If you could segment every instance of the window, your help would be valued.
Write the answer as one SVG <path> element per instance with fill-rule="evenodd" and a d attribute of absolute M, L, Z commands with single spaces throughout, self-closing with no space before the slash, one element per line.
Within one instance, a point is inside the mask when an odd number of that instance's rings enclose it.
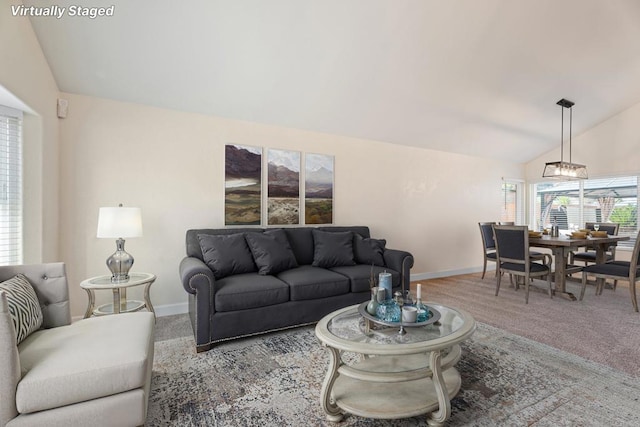
<path fill-rule="evenodd" d="M 582 228 L 586 222 L 612 222 L 620 224 L 619 235 L 629 236 L 631 240 L 618 243 L 618 247 L 633 247 L 638 231 L 637 209 L 638 205 L 638 176 L 615 177 L 563 182 L 549 182 L 534 184 L 532 193 L 535 199 L 533 204 L 532 225 L 536 230 L 549 226 L 555 222 L 562 229 L 567 230 L 573 227 Z"/>
<path fill-rule="evenodd" d="M 522 193 L 522 181 L 510 180 L 503 180 L 502 185 L 501 209 L 500 222 L 513 222 L 516 224 L 524 224 L 524 214 Z"/>
<path fill-rule="evenodd" d="M 21 134 L 22 122 L 22 112 L 6 107 L 0 106 L 0 246 L 0 265 L 22 264 L 22 138 Z"/>

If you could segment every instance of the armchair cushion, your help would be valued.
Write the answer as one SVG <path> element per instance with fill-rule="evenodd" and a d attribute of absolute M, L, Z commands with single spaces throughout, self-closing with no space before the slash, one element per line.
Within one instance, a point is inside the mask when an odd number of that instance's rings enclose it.
<path fill-rule="evenodd" d="M 0 283 L 0 291 L 4 291 L 7 295 L 7 299 L 10 312 L 15 330 L 17 345 L 32 333 L 40 328 L 43 322 L 43 316 L 37 296 L 33 286 L 23 274 L 19 274 L 10 279 Z"/>
<path fill-rule="evenodd" d="M 314 242 L 314 256 L 312 266 L 316 267 L 327 268 L 350 265 L 355 265 L 353 247 L 353 236 L 352 232 L 329 232 L 317 230 L 312 230 Z"/>
<path fill-rule="evenodd" d="M 121 393 L 144 387 L 148 366 L 153 360 L 153 337 L 154 317 L 152 313 L 145 312 L 96 317 L 82 320 L 67 326 L 38 331 L 31 335 L 19 345 L 20 358 L 22 377 L 16 390 L 16 404 L 18 411 L 22 414 L 55 408 Z"/>
<path fill-rule="evenodd" d="M 210 267 L 216 279 L 220 279 L 230 275 L 255 272 L 256 268 L 252 255 L 248 247 L 243 232 L 229 235 L 220 235 L 198 234 L 198 239 L 200 243 L 205 263 Z"/>

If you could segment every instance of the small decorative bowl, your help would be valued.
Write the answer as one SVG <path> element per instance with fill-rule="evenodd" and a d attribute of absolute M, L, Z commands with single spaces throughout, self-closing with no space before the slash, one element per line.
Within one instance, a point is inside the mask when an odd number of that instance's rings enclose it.
<path fill-rule="evenodd" d="M 530 231 L 529 232 L 528 234 L 530 238 L 538 238 L 542 236 L 542 232 Z"/>
<path fill-rule="evenodd" d="M 587 237 L 587 233 L 585 232 L 579 231 L 577 232 L 572 232 L 571 235 L 572 238 L 580 239 L 584 239 Z"/>
<path fill-rule="evenodd" d="M 597 237 L 601 238 L 603 237 L 607 237 L 607 232 L 605 231 L 591 231 L 591 236 L 593 237 Z"/>

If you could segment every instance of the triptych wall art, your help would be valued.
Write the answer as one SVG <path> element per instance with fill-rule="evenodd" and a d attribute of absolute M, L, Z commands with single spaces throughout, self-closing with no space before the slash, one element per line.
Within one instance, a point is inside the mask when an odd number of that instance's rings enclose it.
<path fill-rule="evenodd" d="M 302 223 L 302 214 L 305 224 L 333 224 L 333 209 L 334 161 L 333 156 L 322 154 L 303 154 L 297 151 L 281 150 L 268 148 L 266 152 L 266 225 L 293 225 Z M 225 148 L 225 225 L 262 225 L 262 208 L 263 148 L 229 144 Z M 300 193 L 304 194 L 304 205 L 301 205 Z"/>

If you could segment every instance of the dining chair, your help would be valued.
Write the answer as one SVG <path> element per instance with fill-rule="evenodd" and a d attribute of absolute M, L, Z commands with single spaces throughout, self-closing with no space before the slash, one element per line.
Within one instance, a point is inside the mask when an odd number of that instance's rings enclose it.
<path fill-rule="evenodd" d="M 549 295 L 552 299 L 551 271 L 551 258 L 549 254 L 541 254 L 543 263 L 539 263 L 532 259 L 530 254 L 529 245 L 528 226 L 506 226 L 494 225 L 493 228 L 497 257 L 497 266 L 499 273 L 496 277 L 496 296 L 498 295 L 501 283 L 501 278 L 502 274 L 507 273 L 516 277 L 516 289 L 519 288 L 518 281 L 518 277 L 522 277 L 524 282 L 525 290 L 525 303 L 528 303 L 529 295 L 530 279 L 535 278 L 540 278 L 546 276 Z"/>
<path fill-rule="evenodd" d="M 570 264 L 572 264 L 576 261 L 584 262 L 585 265 L 596 263 L 596 251 L 591 249 L 583 252 L 570 252 Z M 619 227 L 619 223 L 607 223 L 587 222 L 585 225 L 585 229 L 594 230 L 594 225 L 599 224 L 599 231 L 606 231 L 608 235 L 616 236 L 618 235 Z M 607 263 L 615 259 L 615 252 L 616 246 L 611 244 L 605 254 Z"/>
<path fill-rule="evenodd" d="M 482 279 L 484 279 L 486 271 L 488 261 L 493 262 L 497 262 L 497 259 L 495 243 L 493 236 L 493 226 L 497 224 L 494 222 L 478 222 L 482 239 L 483 249 L 483 266 Z M 497 269 L 496 272 L 497 275 Z"/>
<path fill-rule="evenodd" d="M 637 234 L 631 261 L 614 261 L 602 264 L 594 264 L 583 268 L 582 279 L 582 286 L 580 298 L 581 302 L 584 296 L 587 282 L 587 276 L 592 276 L 598 279 L 628 280 L 632 304 L 636 313 L 638 310 L 638 306 L 636 292 L 636 283 L 640 278 L 640 233 Z M 596 295 L 601 295 L 604 281 L 599 281 L 596 291 Z"/>
<path fill-rule="evenodd" d="M 488 261 L 493 262 L 497 262 L 497 259 L 495 243 L 493 235 L 493 226 L 497 224 L 496 222 L 478 222 L 481 234 L 483 247 L 483 270 L 481 279 L 484 279 Z M 544 254 L 536 251 L 530 251 L 530 257 L 535 260 L 540 260 L 544 259 Z M 514 225 L 513 223 L 507 224 L 500 223 L 500 225 Z M 498 269 L 496 269 L 496 274 L 498 273 Z"/>

